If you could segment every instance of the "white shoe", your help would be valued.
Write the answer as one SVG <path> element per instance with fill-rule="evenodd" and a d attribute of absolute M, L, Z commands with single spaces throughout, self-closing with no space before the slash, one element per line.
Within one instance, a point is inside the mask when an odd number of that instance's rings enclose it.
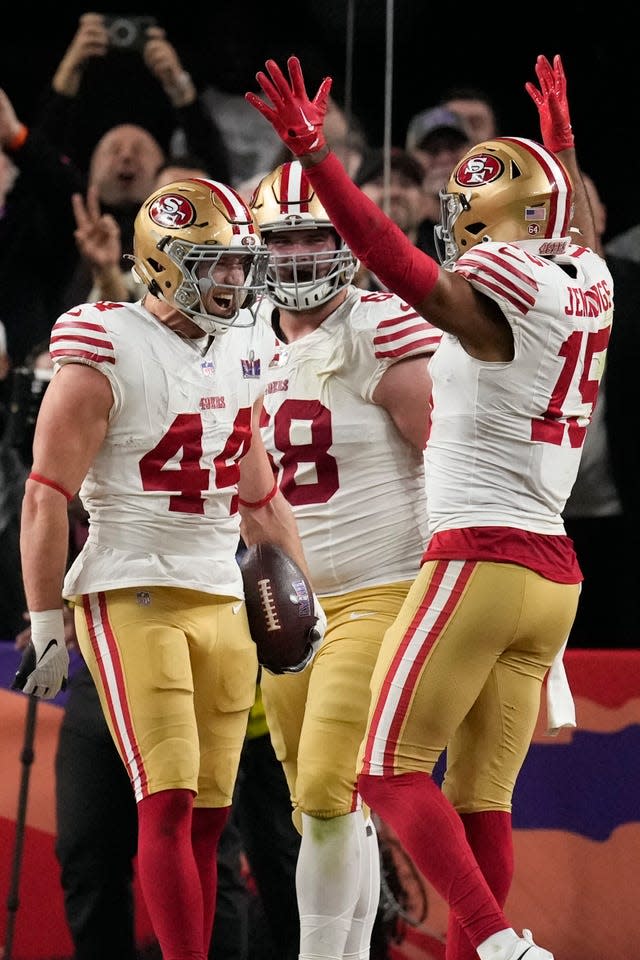
<path fill-rule="evenodd" d="M 529 930 L 523 930 L 523 934 L 520 938 L 511 927 L 490 937 L 477 948 L 478 956 L 483 960 L 554 960 L 553 954 L 543 948 L 536 945 Z"/>
<path fill-rule="evenodd" d="M 547 950 L 535 944 L 530 930 L 524 929 L 522 938 L 518 938 L 511 951 L 505 958 L 505 960 L 554 960 L 553 954 Z"/>

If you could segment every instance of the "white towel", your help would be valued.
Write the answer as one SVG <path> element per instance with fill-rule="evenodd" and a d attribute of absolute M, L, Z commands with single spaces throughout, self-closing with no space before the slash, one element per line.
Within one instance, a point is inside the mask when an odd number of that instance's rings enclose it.
<path fill-rule="evenodd" d="M 563 727 L 577 727 L 574 702 L 563 662 L 563 657 L 567 644 L 566 640 L 554 659 L 547 676 L 546 690 L 547 710 L 547 736 L 556 736 Z"/>

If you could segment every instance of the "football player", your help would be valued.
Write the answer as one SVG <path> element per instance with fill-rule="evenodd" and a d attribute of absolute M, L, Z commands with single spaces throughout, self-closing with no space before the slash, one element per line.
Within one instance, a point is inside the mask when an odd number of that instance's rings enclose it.
<path fill-rule="evenodd" d="M 456 165 L 442 197 L 441 265 L 413 246 L 396 226 L 356 188 L 324 141 L 323 118 L 332 79 L 326 78 L 310 101 L 298 58 L 289 58 L 287 78 L 272 59 L 257 76 L 268 103 L 251 93 L 246 98 L 266 117 L 296 156 L 335 226 L 357 256 L 392 290 L 445 333 L 430 367 L 433 384 L 433 413 L 426 460 L 430 537 L 423 564 L 396 621 L 385 637 L 372 680 L 372 701 L 359 763 L 358 787 L 364 799 L 393 829 L 424 875 L 449 904 L 452 917 L 447 943 L 447 959 L 548 960 L 553 955 L 510 927 L 503 910 L 512 877 L 511 803 L 515 780 L 526 755 L 537 718 L 543 679 L 569 632 L 577 607 L 581 573 L 560 515 L 577 473 L 583 439 L 595 404 L 612 323 L 612 278 L 604 262 L 591 248 L 595 234 L 576 159 L 562 61 L 539 57 L 535 69 L 541 88 L 526 85 L 538 108 L 544 144 L 510 136 L 475 145 Z M 430 775 L 445 747 L 448 765 L 442 792 Z M 573 201 L 582 234 L 572 228 Z"/>
<path fill-rule="evenodd" d="M 37 420 L 32 471 L 27 481 L 22 514 L 22 562 L 35 664 L 23 679 L 23 692 L 48 700 L 59 692 L 68 672 L 60 591 L 74 607 L 78 644 L 93 676 L 109 728 L 130 777 L 137 802 L 139 836 L 138 861 L 143 895 L 164 957 L 206 960 L 216 900 L 216 847 L 229 810 L 257 676 L 256 648 L 250 637 L 236 552 L 241 515 L 251 538 L 273 541 L 303 566 L 304 560 L 291 510 L 277 488 L 260 435 L 251 436 L 252 405 L 263 389 L 264 372 L 272 355 L 273 334 L 255 323 L 253 304 L 263 289 L 267 255 L 248 207 L 232 189 L 215 181 L 192 179 L 164 185 L 144 201 L 135 221 L 133 259 L 137 276 L 149 290 L 140 303 L 99 302 L 80 305 L 61 316 L 53 327 L 49 348 L 56 367 Z M 84 547 L 64 577 L 68 543 L 67 503 L 78 490 L 89 517 L 89 535 Z"/>
<path fill-rule="evenodd" d="M 261 424 L 264 443 L 276 470 L 280 488 L 293 508 L 313 581 L 328 619 L 328 629 L 310 667 L 299 675 L 262 675 L 262 690 L 271 737 L 286 774 L 294 806 L 294 821 L 301 834 L 296 883 L 301 929 L 300 957 L 367 958 L 379 896 L 379 856 L 375 830 L 356 788 L 356 760 L 367 717 L 371 675 L 385 631 L 394 620 L 417 572 L 427 538 L 423 454 L 428 428 L 431 383 L 427 365 L 441 334 L 396 295 L 359 289 L 351 285 L 358 262 L 336 230 L 297 160 L 277 167 L 258 184 L 250 204 L 269 253 L 266 296 L 261 303 L 258 316 L 278 338 L 277 354 L 268 371 Z"/>

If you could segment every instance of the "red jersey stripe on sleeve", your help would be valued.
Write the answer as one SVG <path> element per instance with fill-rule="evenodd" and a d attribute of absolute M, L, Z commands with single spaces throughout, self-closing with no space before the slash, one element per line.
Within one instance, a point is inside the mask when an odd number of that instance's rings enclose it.
<path fill-rule="evenodd" d="M 501 256 L 496 253 L 474 248 L 455 265 L 454 270 L 469 280 L 473 280 L 475 285 L 495 292 L 507 300 L 522 314 L 526 314 L 536 301 L 535 294 L 539 287 L 531 274 L 524 271 L 522 262 L 513 260 L 507 256 Z"/>
<path fill-rule="evenodd" d="M 115 363 L 115 351 L 111 340 L 105 328 L 98 323 L 65 319 L 61 319 L 53 326 L 50 342 L 50 353 L 53 360 L 58 361 L 71 358 L 92 363 Z"/>
<path fill-rule="evenodd" d="M 376 349 L 375 354 L 376 359 L 401 358 L 408 356 L 430 354 L 434 352 L 440 340 L 440 335 L 436 338 L 425 338 L 421 340 L 413 340 L 408 343 L 394 343 L 394 345 L 386 349 Z"/>
<path fill-rule="evenodd" d="M 405 357 L 409 355 L 417 355 L 434 352 L 442 336 L 442 332 L 422 318 L 414 311 L 393 317 L 387 318 L 379 322 L 373 342 L 376 359 Z"/>

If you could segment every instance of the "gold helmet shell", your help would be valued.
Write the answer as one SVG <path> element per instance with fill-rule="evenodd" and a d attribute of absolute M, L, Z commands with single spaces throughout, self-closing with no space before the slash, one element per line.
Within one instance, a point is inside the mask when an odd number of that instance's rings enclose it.
<path fill-rule="evenodd" d="M 504 137 L 486 141 L 472 147 L 458 162 L 452 173 L 445 190 L 441 192 L 441 224 L 435 230 L 439 256 L 443 266 L 447 267 L 478 243 L 494 241 L 515 242 L 540 255 L 553 255 L 564 252 L 570 241 L 573 189 L 568 171 L 557 157 L 537 142 L 528 139 Z"/>
<path fill-rule="evenodd" d="M 196 178 L 173 182 L 158 189 L 143 202 L 134 224 L 134 272 L 152 294 L 164 300 L 197 324 L 208 334 L 220 334 L 231 326 L 251 326 L 255 320 L 249 311 L 240 318 L 241 309 L 251 307 L 258 295 L 264 292 L 266 266 L 268 255 L 248 206 L 233 189 L 216 181 Z M 234 315 L 223 319 L 207 312 L 202 303 L 201 276 L 203 263 L 212 269 L 230 255 L 237 258 L 238 254 L 246 254 L 244 285 L 228 287 L 225 292 L 231 295 L 236 308 Z"/>
<path fill-rule="evenodd" d="M 336 237 L 336 250 L 299 254 L 270 254 L 267 272 L 267 290 L 269 298 L 278 305 L 294 311 L 307 310 L 327 302 L 352 281 L 359 263 L 337 232 L 308 179 L 300 162 L 292 160 L 277 167 L 260 181 L 250 202 L 251 209 L 266 245 L 274 234 L 301 230 L 330 229 Z"/>

